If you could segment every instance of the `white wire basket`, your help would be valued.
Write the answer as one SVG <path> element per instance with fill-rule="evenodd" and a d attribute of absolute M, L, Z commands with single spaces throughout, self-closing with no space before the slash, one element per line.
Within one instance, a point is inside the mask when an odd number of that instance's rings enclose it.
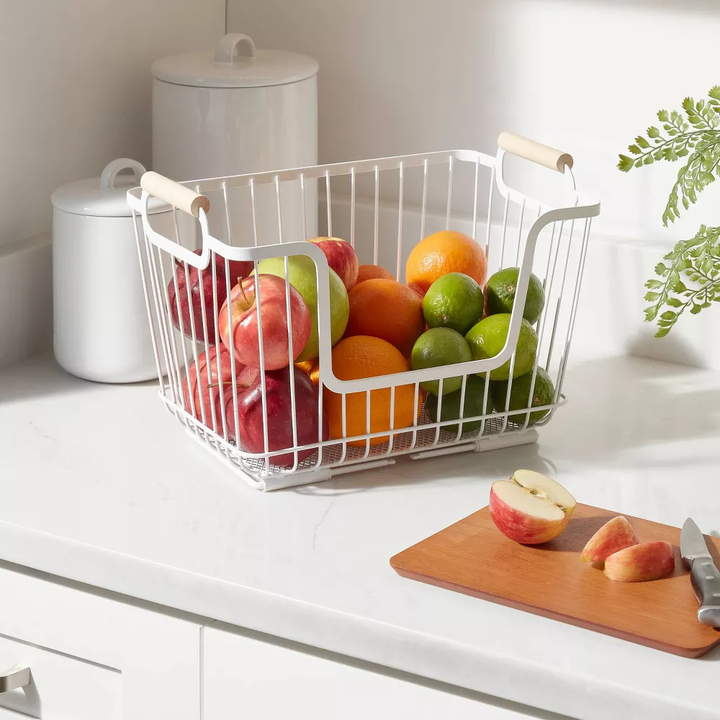
<path fill-rule="evenodd" d="M 437 152 L 175 183 L 151 172 L 127 196 L 134 215 L 141 268 L 162 400 L 191 436 L 255 488 L 269 490 L 319 482 L 338 474 L 391 464 L 402 454 L 417 459 L 467 451 L 485 451 L 537 441 L 537 428 L 551 421 L 556 409 L 566 402 L 562 389 L 575 320 L 592 218 L 599 214 L 600 204 L 577 193 L 570 155 L 503 132 L 495 156 L 467 150 Z M 402 282 L 407 254 L 423 237 L 442 229 L 463 231 L 485 249 L 489 275 L 511 265 L 520 268 L 507 339 L 501 354 L 487 359 L 353 380 L 340 380 L 332 370 L 329 270 L 324 252 L 308 240 L 317 234 L 318 195 L 326 235 L 344 238 L 354 247 L 361 263 L 381 264 Z M 264 344 L 270 341 L 262 329 L 262 283 L 258 283 L 259 375 L 255 404 L 263 416 L 255 416 L 254 443 L 246 436 L 237 394 L 244 392 L 241 367 L 229 342 L 230 372 L 212 374 L 202 360 L 223 346 L 218 319 L 225 297 L 232 292 L 231 262 L 243 261 L 257 274 L 260 260 L 283 257 L 287 278 L 289 257 L 308 255 L 316 269 L 319 380 L 311 412 L 308 416 L 306 382 L 288 370 L 286 391 L 279 392 L 266 378 Z M 511 378 L 531 272 L 542 281 L 546 302 L 535 328 L 538 339 L 527 409 L 509 409 L 512 379 L 508 380 L 506 393 L 489 413 L 490 372 L 509 361 Z M 327 437 L 324 396 L 334 392 L 342 397 L 342 428 L 347 429 L 346 400 L 350 394 L 363 393 L 367 420 L 378 393 L 390 394 L 389 428 L 378 432 L 331 438 Z M 411 386 L 416 404 L 422 406 L 421 382 L 439 380 L 440 389 L 434 423 L 423 407 L 411 426 L 394 428 L 396 394 L 399 387 Z M 508 153 L 537 164 L 516 161 L 520 185 L 539 164 L 557 172 L 544 171 L 540 187 L 555 188 L 562 202 L 542 201 L 508 183 Z M 460 418 L 442 420 L 442 382 L 461 376 Z M 463 416 L 469 376 L 484 377 L 483 415 Z M 286 402 L 286 441 L 278 448 L 268 418 L 269 403 Z M 529 406 L 539 368 L 550 375 L 556 392 L 551 403 Z M 158 226 L 160 215 L 148 213 L 148 203 L 154 196 L 168 203 L 173 222 Z M 177 279 L 194 271 L 212 289 L 193 299 L 189 285 Z M 294 356 L 290 285 L 285 282 L 288 358 Z M 181 310 L 186 299 L 190 309 L 199 299 L 200 321 Z M 208 404 L 193 388 L 212 393 Z"/>

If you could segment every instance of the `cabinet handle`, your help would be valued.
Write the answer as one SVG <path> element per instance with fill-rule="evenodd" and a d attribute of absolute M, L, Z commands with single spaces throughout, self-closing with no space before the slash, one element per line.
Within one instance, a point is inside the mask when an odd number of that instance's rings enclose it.
<path fill-rule="evenodd" d="M 5 693 L 29 685 L 31 680 L 30 667 L 25 667 L 15 666 L 0 674 L 0 693 Z"/>

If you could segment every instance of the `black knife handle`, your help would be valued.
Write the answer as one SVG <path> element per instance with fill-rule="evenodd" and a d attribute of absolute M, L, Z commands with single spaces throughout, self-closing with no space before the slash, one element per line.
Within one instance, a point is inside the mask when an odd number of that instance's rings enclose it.
<path fill-rule="evenodd" d="M 693 588 L 700 604 L 698 612 L 698 620 L 703 624 L 720 627 L 720 573 L 712 561 L 704 558 L 695 558 L 691 570 L 691 580 Z"/>

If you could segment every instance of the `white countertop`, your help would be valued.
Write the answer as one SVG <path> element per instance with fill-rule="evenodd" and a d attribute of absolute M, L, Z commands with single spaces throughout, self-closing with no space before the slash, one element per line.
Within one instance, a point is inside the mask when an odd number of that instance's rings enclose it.
<path fill-rule="evenodd" d="M 706 532 L 720 530 L 720 374 L 630 358 L 587 361 L 570 368 L 566 384 L 569 403 L 541 433 L 540 444 L 479 455 L 469 453 L 442 459 L 400 462 L 394 467 L 343 476 L 322 485 L 263 494 L 246 486 L 190 439 L 157 399 L 157 385 L 103 386 L 70 378 L 48 358 L 37 358 L 0 374 L 0 453 L 1 457 L 0 558 L 114 591 L 585 720 L 624 718 L 663 720 L 720 718 L 720 700 L 716 690 L 720 648 L 697 660 L 688 660 L 487 602 L 401 578 L 388 565 L 390 556 L 487 504 L 489 484 L 523 466 L 547 471 L 566 485 L 579 501 L 675 525 L 691 514 Z"/>

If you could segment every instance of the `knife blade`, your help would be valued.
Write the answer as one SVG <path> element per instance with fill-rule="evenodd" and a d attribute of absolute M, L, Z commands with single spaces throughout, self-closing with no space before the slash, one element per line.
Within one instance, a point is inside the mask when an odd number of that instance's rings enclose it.
<path fill-rule="evenodd" d="M 682 557 L 685 563 L 690 569 L 692 587 L 699 602 L 698 617 L 699 622 L 716 627 L 720 627 L 720 573 L 715 565 L 704 536 L 694 521 L 689 517 L 683 525 L 680 544 Z"/>

